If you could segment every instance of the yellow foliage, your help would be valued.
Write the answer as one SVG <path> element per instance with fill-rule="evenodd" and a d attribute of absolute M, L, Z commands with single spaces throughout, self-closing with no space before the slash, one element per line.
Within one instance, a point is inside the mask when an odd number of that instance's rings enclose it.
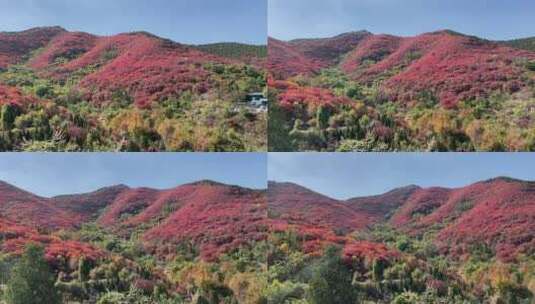
<path fill-rule="evenodd" d="M 233 291 L 234 295 L 240 304 L 257 304 L 262 303 L 263 293 L 267 286 L 267 281 L 255 273 L 238 273 L 231 277 L 228 283 L 229 288 Z"/>
<path fill-rule="evenodd" d="M 131 134 L 139 130 L 145 129 L 150 127 L 147 120 L 143 116 L 141 110 L 133 110 L 131 111 L 124 111 L 122 112 L 112 119 L 109 125 L 111 129 L 117 132 L 122 132 Z"/>
<path fill-rule="evenodd" d="M 159 124 L 157 128 L 158 133 L 164 141 L 167 150 L 172 151 L 191 150 L 193 145 L 192 142 L 191 130 L 176 120 L 166 119 Z"/>

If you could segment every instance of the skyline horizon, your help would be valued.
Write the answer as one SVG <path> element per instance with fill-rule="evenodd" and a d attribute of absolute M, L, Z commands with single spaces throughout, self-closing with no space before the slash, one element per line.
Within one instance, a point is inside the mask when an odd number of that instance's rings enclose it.
<path fill-rule="evenodd" d="M 456 153 L 439 154 L 435 153 L 340 153 L 270 153 L 268 157 L 268 163 L 267 176 L 269 181 L 279 181 L 292 182 L 330 197 L 342 200 L 358 197 L 370 196 L 383 194 L 391 190 L 411 185 L 417 185 L 424 188 L 433 187 L 457 188 L 498 177 L 504 177 L 529 181 L 535 181 L 535 164 L 531 160 L 530 153 L 511 154 L 476 153 L 472 154 Z"/>
<path fill-rule="evenodd" d="M 442 28 L 411 35 L 397 35 L 389 33 L 383 32 L 374 32 L 364 28 L 360 29 L 350 30 L 333 34 L 329 34 L 322 36 L 299 37 L 293 38 L 288 40 L 279 38 L 268 34 L 268 38 L 273 38 L 282 41 L 289 42 L 297 40 L 318 39 L 325 39 L 334 38 L 342 35 L 354 33 L 365 32 L 369 33 L 373 35 L 388 35 L 403 38 L 407 38 L 416 37 L 422 35 L 448 31 L 462 35 L 471 37 L 475 37 L 493 42 L 500 42 L 516 40 L 535 38 L 535 33 L 530 36 L 526 36 L 514 37 L 509 39 L 501 40 L 496 40 L 488 39 L 484 37 L 477 36 L 470 33 L 461 32 L 450 28 Z"/>
<path fill-rule="evenodd" d="M 432 32 L 442 29 L 448 29 L 490 40 L 497 41 L 517 39 L 535 36 L 533 28 L 535 21 L 529 12 L 535 10 L 535 3 L 527 0 L 517 0 L 505 3 L 499 0 L 476 0 L 469 2 L 459 0 L 443 1 L 409 0 L 405 1 L 393 0 L 364 0 L 360 1 L 344 0 L 332 0 L 328 2 L 317 0 L 296 0 L 292 1 L 272 0 L 268 2 L 268 37 L 278 37 L 285 41 L 302 38 L 329 37 L 339 33 L 347 32 L 353 29 L 366 29 L 374 33 L 383 33 L 406 37 L 428 32 Z"/>
<path fill-rule="evenodd" d="M 206 45 L 224 43 L 234 43 L 247 45 L 258 46 L 267 46 L 267 41 L 263 44 L 250 43 L 237 41 L 226 41 L 228 40 L 220 41 L 216 41 L 204 43 L 196 44 L 192 44 L 180 42 L 167 37 L 158 35 L 148 31 L 140 29 L 126 32 L 121 32 L 113 33 L 109 35 L 101 35 L 75 29 L 70 29 L 60 25 L 45 25 L 41 26 L 36 26 L 16 31 L 4 31 L 0 29 L 0 33 L 17 33 L 43 28 L 60 28 L 68 32 L 79 33 L 77 32 L 94 35 L 100 37 L 109 37 L 124 34 L 144 32 L 155 36 L 161 39 L 170 40 L 176 43 L 192 46 Z"/>
<path fill-rule="evenodd" d="M 38 153 L 15 153 L 6 153 L 0 157 L 0 180 L 11 185 L 40 196 L 49 198 L 55 196 L 88 193 L 107 187 L 123 184 L 132 188 L 145 187 L 159 189 L 170 189 L 182 185 L 206 180 L 253 189 L 262 189 L 267 187 L 266 156 L 261 153 L 249 153 L 245 156 L 238 153 L 188 153 L 155 155 L 151 153 L 60 153 L 56 154 Z"/>
<path fill-rule="evenodd" d="M 140 30 L 149 32 L 185 44 L 204 44 L 222 42 L 235 42 L 251 44 L 265 44 L 267 29 L 267 5 L 266 0 L 236 0 L 228 3 L 215 0 L 182 1 L 164 0 L 141 0 L 133 2 L 126 0 L 107 1 L 103 0 L 80 0 L 76 1 L 62 0 L 22 0 L 15 2 L 8 0 L 0 0 L 0 31 L 19 31 L 23 29 L 42 26 L 59 25 L 64 28 L 106 36 L 116 33 L 124 33 Z"/>
<path fill-rule="evenodd" d="M 395 190 L 411 187 L 417 187 L 421 189 L 441 188 L 450 190 L 464 188 L 478 183 L 485 182 L 492 180 L 501 179 L 509 179 L 514 180 L 520 182 L 535 182 L 535 179 L 527 179 L 517 178 L 506 176 L 496 176 L 485 179 L 468 183 L 460 186 L 452 187 L 442 186 L 438 185 L 430 186 L 423 186 L 416 184 L 409 184 L 397 186 L 383 192 L 375 194 L 364 195 L 358 196 L 353 196 L 345 198 L 338 198 L 322 192 L 311 187 L 305 186 L 301 184 L 294 182 L 290 181 L 286 181 L 268 180 L 268 183 L 291 184 L 304 188 L 316 193 L 334 200 L 343 201 L 351 200 L 352 199 L 369 197 L 380 196 Z M 268 185 L 268 191 L 269 189 L 269 184 Z"/>
<path fill-rule="evenodd" d="M 51 196 L 38 195 L 27 189 L 18 186 L 0 179 L 0 183 L 3 183 L 9 185 L 18 189 L 35 195 L 39 197 L 46 198 L 54 198 L 64 196 L 77 195 L 84 194 L 88 194 L 99 191 L 103 189 L 124 186 L 130 189 L 142 189 L 142 188 L 155 190 L 159 191 L 163 191 L 172 189 L 177 188 L 183 186 L 205 182 L 210 182 L 219 184 L 227 186 L 236 186 L 241 188 L 248 189 L 256 191 L 263 191 L 267 190 L 267 187 L 263 188 L 259 188 L 244 186 L 236 184 L 219 181 L 211 179 L 202 179 L 188 182 L 180 183 L 175 186 L 167 187 L 162 188 L 162 187 L 135 186 L 133 186 L 126 183 L 111 184 L 106 186 L 102 186 L 93 190 L 85 191 L 84 192 L 66 193 L 58 194 Z"/>

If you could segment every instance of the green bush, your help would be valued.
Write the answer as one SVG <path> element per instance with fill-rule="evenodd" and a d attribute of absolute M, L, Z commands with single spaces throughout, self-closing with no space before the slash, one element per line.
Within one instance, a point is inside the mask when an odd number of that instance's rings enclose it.
<path fill-rule="evenodd" d="M 11 277 L 7 284 L 5 295 L 5 300 L 7 304 L 40 304 L 45 303 L 50 304 L 61 303 L 61 298 L 55 286 L 55 278 L 44 258 L 44 248 L 32 244 L 27 246 L 26 250 L 20 260 L 15 266 L 11 272 Z"/>

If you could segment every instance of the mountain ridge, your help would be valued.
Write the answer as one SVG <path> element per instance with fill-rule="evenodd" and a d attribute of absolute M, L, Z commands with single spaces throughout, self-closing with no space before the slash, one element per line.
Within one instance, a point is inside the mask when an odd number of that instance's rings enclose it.
<path fill-rule="evenodd" d="M 360 83 L 368 85 L 379 83 L 382 90 L 389 97 L 403 103 L 413 100 L 418 94 L 427 90 L 433 92 L 444 107 L 453 107 L 461 100 L 488 96 L 496 91 L 514 93 L 522 90 L 528 83 L 526 67 L 516 64 L 518 58 L 535 61 L 535 51 L 511 47 L 511 43 L 493 41 L 448 30 L 442 30 L 413 36 L 397 36 L 382 34 L 374 34 L 364 31 L 358 38 L 353 35 L 353 41 L 347 42 L 339 39 L 345 34 L 327 38 L 284 41 L 269 37 L 268 47 L 271 51 L 268 66 L 271 73 L 276 79 L 286 79 L 300 74 L 307 75 L 314 75 L 327 68 L 338 68 L 350 78 Z M 321 44 L 331 44 L 329 48 L 324 48 Z"/>
<path fill-rule="evenodd" d="M 260 190 L 214 182 L 201 181 L 197 183 L 188 183 L 173 188 L 161 190 L 141 187 L 133 188 L 122 186 L 105 187 L 86 194 L 64 195 L 47 198 L 34 196 L 6 183 L 0 183 L 0 205 L 0 219 L 8 222 L 12 222 L 32 230 L 74 230 L 85 224 L 94 222 L 103 227 L 125 237 L 136 231 L 146 234 L 143 239 L 147 247 L 157 255 L 168 255 L 173 254 L 161 248 L 161 241 L 179 243 L 187 239 L 198 243 L 203 258 L 210 260 L 216 259 L 222 253 L 247 243 L 251 240 L 259 241 L 265 238 L 263 226 L 266 219 L 261 215 L 266 205 L 264 199 L 265 190 Z M 18 195 L 23 195 L 20 200 L 13 199 Z M 18 244 L 22 244 L 23 240 L 22 236 Z"/>
<path fill-rule="evenodd" d="M 380 195 L 348 199 L 339 201 L 321 196 L 314 196 L 315 200 L 310 204 L 310 197 L 295 190 L 293 194 L 281 193 L 279 185 L 270 182 L 270 187 L 274 187 L 275 191 L 268 189 L 269 210 L 274 220 L 293 225 L 308 227 L 312 224 L 326 229 L 325 234 L 329 231 L 344 234 L 353 231 L 358 231 L 377 224 L 388 224 L 411 235 L 421 235 L 432 231 L 437 234 L 436 244 L 443 252 L 460 258 L 476 244 L 483 243 L 492 248 L 500 259 L 511 260 L 523 252 L 527 252 L 535 246 L 535 237 L 531 231 L 535 231 L 535 183 L 518 179 L 503 177 L 497 177 L 455 188 L 433 187 L 422 188 L 415 186 L 401 187 Z M 286 183 L 284 187 L 287 192 L 299 187 Z M 338 202 L 351 209 L 339 208 Z M 509 236 L 514 229 L 515 238 Z M 319 203 L 322 208 L 316 207 Z"/>

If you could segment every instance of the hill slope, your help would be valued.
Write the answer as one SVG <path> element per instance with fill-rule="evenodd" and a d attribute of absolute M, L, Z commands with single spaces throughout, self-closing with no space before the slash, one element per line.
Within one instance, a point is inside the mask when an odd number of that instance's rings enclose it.
<path fill-rule="evenodd" d="M 153 102 L 162 100 L 169 97 L 176 97 L 187 91 L 206 93 L 215 84 L 210 79 L 213 72 L 205 68 L 206 63 L 233 64 L 255 62 L 260 58 L 265 50 L 262 46 L 252 46 L 241 44 L 216 44 L 194 47 L 181 44 L 144 32 L 135 32 L 103 37 L 81 32 L 69 32 L 59 27 L 35 28 L 27 31 L 11 33 L 0 33 L 0 68 L 6 69 L 10 64 L 22 63 L 30 57 L 28 65 L 44 77 L 51 77 L 63 82 L 74 77 L 80 81 L 80 88 L 86 90 L 89 98 L 95 102 L 109 101 L 113 93 L 119 90 L 125 90 L 139 106 L 146 106 Z"/>
<path fill-rule="evenodd" d="M 381 87 L 390 98 L 399 101 L 410 101 L 423 92 L 429 91 L 436 95 L 443 105 L 447 107 L 455 105 L 458 101 L 488 96 L 494 92 L 515 93 L 534 81 L 528 76 L 526 66 L 521 62 L 535 59 L 535 52 L 508 47 L 502 44 L 464 35 L 450 31 L 442 31 L 424 34 L 412 37 L 400 37 L 388 35 L 374 35 L 364 31 L 324 39 L 300 40 L 285 42 L 271 39 L 269 44 L 270 60 L 269 68 L 272 74 L 279 78 L 285 78 L 299 74 L 310 74 L 329 67 L 339 67 L 346 75 L 363 84 L 381 83 Z"/>
<path fill-rule="evenodd" d="M 173 189 L 161 190 L 146 188 L 130 188 L 122 185 L 105 188 L 86 194 L 66 195 L 49 198 L 43 198 L 17 188 L 6 183 L 0 183 L 0 219 L 14 223 L 31 231 L 33 229 L 56 231 L 60 229 L 75 230 L 85 223 L 90 223 L 96 220 L 98 224 L 122 237 L 129 237 L 133 232 L 140 233 L 145 245 L 158 256 L 175 255 L 174 250 L 169 251 L 169 244 L 177 245 L 183 242 L 191 241 L 198 246 L 202 257 L 211 260 L 215 259 L 221 254 L 256 241 L 260 241 L 266 238 L 266 211 L 265 192 L 258 190 L 253 190 L 206 181 L 179 186 Z"/>
<path fill-rule="evenodd" d="M 389 224 L 412 235 L 422 235 L 426 233 L 436 233 L 435 243 L 444 253 L 457 257 L 469 252 L 475 246 L 483 244 L 490 247 L 500 259 L 510 260 L 522 253 L 531 253 L 535 247 L 535 183 L 503 178 L 498 178 L 455 189 L 439 188 L 421 188 L 412 186 L 396 189 L 381 195 L 338 201 L 321 195 L 293 184 L 270 183 L 268 192 L 269 210 L 275 220 L 288 223 L 327 229 L 334 232 L 345 234 L 349 232 L 363 230 L 372 224 Z"/>
<path fill-rule="evenodd" d="M 240 43 L 235 43 L 230 42 L 226 43 L 215 43 L 199 45 L 193 46 L 196 48 L 204 52 L 222 57 L 239 60 L 240 61 L 255 65 L 262 66 L 264 65 L 267 58 L 267 46 L 263 45 L 251 45 Z"/>
<path fill-rule="evenodd" d="M 265 58 L 261 58 L 262 46 L 216 44 L 204 48 L 182 44 L 144 32 L 123 33 L 110 36 L 100 36 L 82 32 L 71 32 L 59 27 L 43 27 L 20 32 L 0 33 L 0 106 L 6 104 L 13 105 L 1 128 L 0 151 L 234 151 L 265 150 L 266 142 L 265 135 L 267 112 L 249 108 L 244 102 L 249 93 L 262 91 L 265 87 Z M 33 107 L 25 106 L 31 102 Z"/>

